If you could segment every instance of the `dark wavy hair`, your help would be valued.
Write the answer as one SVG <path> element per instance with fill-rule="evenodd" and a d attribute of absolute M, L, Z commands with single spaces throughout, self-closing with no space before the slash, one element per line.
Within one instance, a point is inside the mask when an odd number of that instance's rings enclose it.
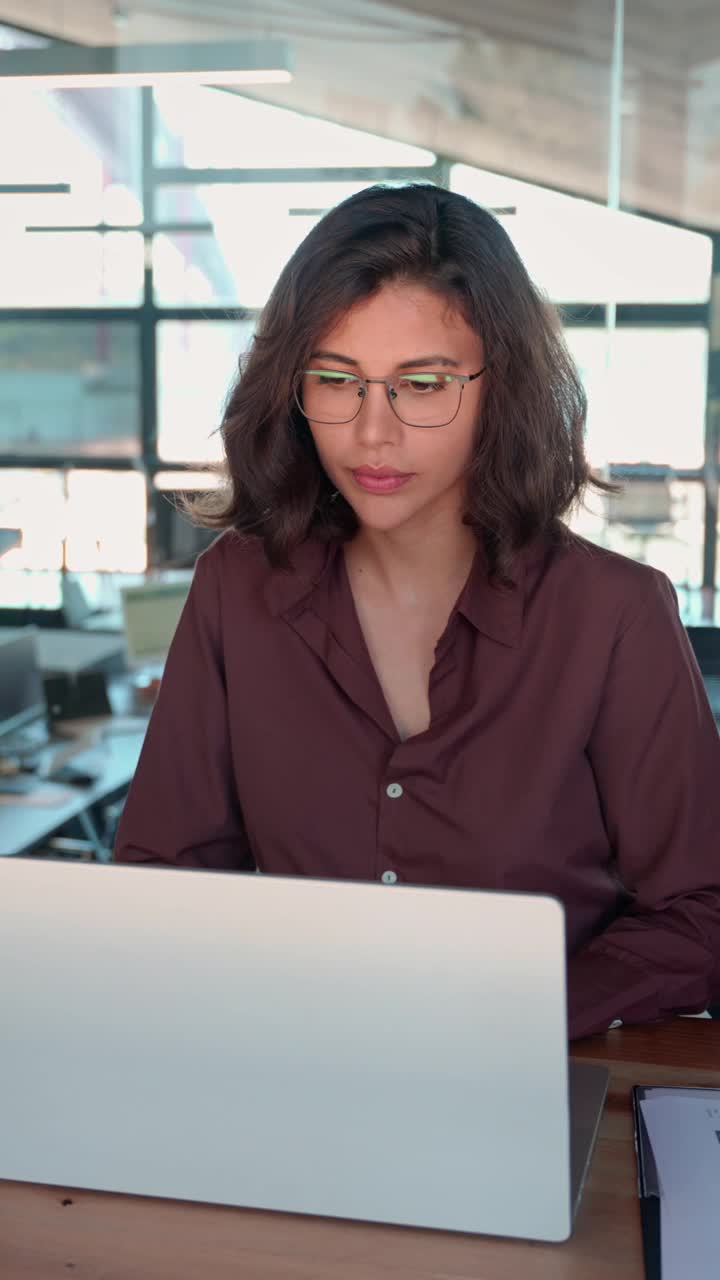
<path fill-rule="evenodd" d="M 262 312 L 251 346 L 239 362 L 239 376 L 229 395 L 220 430 L 224 444 L 223 485 L 188 504 L 196 523 L 260 539 L 272 567 L 289 568 L 292 550 L 311 534 L 338 543 L 351 539 L 359 524 L 351 507 L 334 488 L 321 466 L 308 425 L 295 403 L 294 388 L 318 338 L 358 301 L 369 297 L 388 281 L 420 283 L 447 299 L 482 338 L 488 370 L 473 455 L 467 477 L 464 523 L 472 527 L 485 549 L 490 577 L 509 582 L 513 553 L 539 533 L 564 542 L 576 540 L 561 518 L 580 500 L 588 483 L 607 493 L 619 487 L 594 477 L 584 451 L 586 396 L 562 335 L 559 315 L 534 286 L 502 225 L 493 215 L 469 199 L 426 182 L 395 187 L 373 185 L 332 208 L 309 233 L 283 269 Z"/>

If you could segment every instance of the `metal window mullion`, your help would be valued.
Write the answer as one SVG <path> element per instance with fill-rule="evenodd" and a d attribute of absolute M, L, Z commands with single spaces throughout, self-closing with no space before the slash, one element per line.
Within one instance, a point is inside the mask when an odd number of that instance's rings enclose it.
<path fill-rule="evenodd" d="M 122 456 L 55 455 L 56 454 L 28 455 L 17 453 L 2 453 L 0 457 L 0 468 L 11 468 L 25 470 L 62 470 L 66 468 L 74 470 L 120 471 L 137 472 L 137 460 Z"/>
<path fill-rule="evenodd" d="M 153 237 L 151 229 L 155 221 L 154 140 L 155 118 L 153 88 L 141 88 L 141 165 L 144 261 L 143 270 L 143 301 L 140 313 L 139 340 L 141 401 L 140 406 L 141 456 L 145 479 L 146 497 L 146 537 L 148 564 L 157 563 L 162 551 L 156 544 L 157 525 L 156 512 L 156 497 L 149 463 L 157 454 L 157 409 L 158 399 L 156 321 L 153 269 Z"/>
<path fill-rule="evenodd" d="M 718 519 L 718 494 L 720 478 L 720 233 L 714 232 L 713 237 L 711 296 L 709 307 L 709 340 L 705 435 L 704 481 L 705 485 L 705 518 L 703 560 L 703 588 L 713 593 L 717 588 L 717 545 L 719 528 Z"/>
<path fill-rule="evenodd" d="M 0 321 L 25 322 L 50 322 L 54 321 L 71 322 L 79 321 L 92 322 L 126 322 L 137 321 L 141 308 L 137 306 L 119 308 L 107 307 L 88 307 L 0 308 Z"/>

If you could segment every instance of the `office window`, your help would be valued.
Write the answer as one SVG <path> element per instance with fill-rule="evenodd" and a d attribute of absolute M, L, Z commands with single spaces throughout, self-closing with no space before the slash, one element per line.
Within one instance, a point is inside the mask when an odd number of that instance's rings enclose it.
<path fill-rule="evenodd" d="M 0 602 L 7 604 L 8 573 L 30 570 L 58 570 L 62 567 L 66 504 L 62 472 L 38 469 L 0 468 L 0 527 L 19 529 L 22 535 L 21 545 L 13 548 L 0 557 Z"/>
<path fill-rule="evenodd" d="M 666 573 L 678 588 L 698 588 L 702 582 L 702 548 L 704 524 L 704 490 L 699 481 L 679 481 L 662 468 L 648 469 L 647 473 L 620 478 L 625 492 L 617 497 L 607 497 L 592 491 L 587 495 L 585 506 L 569 520 L 570 526 L 579 534 L 600 545 L 636 560 L 650 564 Z"/>
<path fill-rule="evenodd" d="M 134 573 L 144 572 L 147 561 L 146 531 L 147 513 L 146 485 L 144 475 L 136 472 L 93 471 L 75 470 L 69 473 L 67 483 L 67 526 L 66 561 L 68 570 Z"/>
<path fill-rule="evenodd" d="M 221 245 L 212 233 L 183 231 L 155 234 L 152 243 L 153 288 L 155 304 L 159 306 L 176 306 L 237 305 L 242 292 L 227 261 Z"/>
<path fill-rule="evenodd" d="M 142 300 L 143 282 L 143 243 L 141 234 L 132 232 L 69 232 L 51 231 L 34 234 L 17 227 L 3 236 L 0 248 L 0 272 L 2 276 L 3 304 L 7 307 L 94 307 L 138 306 Z"/>
<path fill-rule="evenodd" d="M 3 558 L 0 556 L 0 610 L 34 609 L 49 610 L 60 610 L 62 606 L 62 575 L 59 569 L 52 571 L 26 570 L 3 567 Z M 7 618 L 8 625 L 15 625 L 15 619 L 11 616 Z M 54 621 L 61 621 L 58 616 Z"/>
<path fill-rule="evenodd" d="M 436 159 L 432 151 L 265 103 L 235 93 L 219 92 L 211 88 L 167 85 L 154 88 L 157 123 L 154 149 L 155 163 L 161 166 L 185 165 L 190 168 L 287 168 L 345 166 L 431 166 Z"/>
<path fill-rule="evenodd" d="M 649 463 L 676 469 L 693 469 L 703 466 L 708 343 L 707 331 L 701 328 L 659 327 L 618 327 L 610 336 L 602 329 L 567 327 L 564 334 L 581 374 L 589 399 L 587 449 L 593 465 Z"/>
<path fill-rule="evenodd" d="M 0 315 L 0 451 L 36 457 L 44 454 L 133 457 L 139 454 L 139 332 L 134 322 L 85 320 L 71 321 L 1 319 Z"/>
<path fill-rule="evenodd" d="M 555 302 L 702 303 L 709 298 L 712 247 L 710 237 L 624 212 L 610 210 L 601 204 L 555 192 L 539 186 L 460 164 L 451 166 L 451 188 L 491 208 L 514 211 L 501 214 L 502 222 L 536 284 Z"/>
<path fill-rule="evenodd" d="M 706 330 L 695 328 L 622 327 L 609 334 L 600 329 L 567 328 L 564 334 L 580 371 L 589 399 L 587 445 L 590 460 L 603 476 L 613 476 L 613 467 L 634 466 L 634 474 L 616 476 L 626 488 L 617 498 L 606 498 L 593 493 L 571 523 L 581 534 L 613 550 L 661 569 L 680 587 L 700 587 L 702 580 L 702 549 L 704 537 L 704 487 L 700 481 L 678 480 L 674 472 L 702 467 L 704 452 L 704 429 L 708 342 Z"/>
<path fill-rule="evenodd" d="M 207 462 L 219 460 L 223 454 L 218 431 L 226 399 L 236 375 L 239 355 L 247 346 L 252 336 L 255 321 L 182 321 L 162 320 L 157 326 L 158 382 L 158 455 L 169 462 Z"/>
<path fill-rule="evenodd" d="M 0 604 L 31 603 L 25 599 L 17 602 L 18 584 L 25 590 L 28 585 L 18 578 L 30 570 L 52 573 L 59 570 L 140 573 L 146 568 L 146 500 L 144 476 L 134 471 L 70 470 L 66 473 L 44 469 L 1 468 L 0 473 L 0 526 L 21 529 L 22 544 L 0 556 Z M 50 592 L 54 600 L 57 588 Z"/>
<path fill-rule="evenodd" d="M 154 161 L 161 167 L 154 211 L 156 222 L 193 223 L 198 230 L 158 232 L 153 241 L 154 298 L 159 306 L 239 305 L 250 308 L 262 308 L 283 265 L 324 211 L 369 183 L 370 179 L 327 181 L 206 183 L 199 185 L 162 182 L 162 167 L 257 170 L 348 167 L 431 166 L 436 161 L 433 152 L 237 95 L 201 87 L 157 86 L 154 91 L 155 115 Z"/>
<path fill-rule="evenodd" d="M 261 309 L 285 263 L 325 211 L 368 185 L 367 181 L 349 182 L 243 183 L 160 188 L 157 195 L 157 221 L 189 220 L 211 224 L 211 230 L 155 234 L 153 245 L 154 296 L 158 306 L 233 305 Z"/>
<path fill-rule="evenodd" d="M 0 129 L 0 167 L 4 182 L 70 184 L 67 193 L 29 194 L 3 198 L 0 208 L 0 272 L 3 307 L 138 305 L 143 296 L 143 237 L 134 231 L 101 233 L 88 229 L 100 223 L 137 225 L 142 221 L 139 92 L 133 89 L 48 91 L 15 88 L 3 91 L 3 118 L 12 110 L 22 121 L 22 129 Z"/>

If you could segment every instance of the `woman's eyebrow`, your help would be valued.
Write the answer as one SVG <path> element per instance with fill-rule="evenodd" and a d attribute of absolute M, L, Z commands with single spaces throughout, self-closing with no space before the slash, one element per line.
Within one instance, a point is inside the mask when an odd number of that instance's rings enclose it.
<path fill-rule="evenodd" d="M 345 364 L 358 366 L 358 362 L 352 358 L 346 356 L 335 352 L 323 349 L 311 352 L 311 359 L 318 358 L 334 360 Z"/>
<path fill-rule="evenodd" d="M 434 353 L 404 361 L 395 366 L 397 370 L 434 365 L 440 365 L 457 368 L 461 363 L 443 354 Z M 322 349 L 312 352 L 311 358 L 318 358 L 334 360 L 347 365 L 358 366 L 359 362 L 349 357 L 336 352 Z"/>

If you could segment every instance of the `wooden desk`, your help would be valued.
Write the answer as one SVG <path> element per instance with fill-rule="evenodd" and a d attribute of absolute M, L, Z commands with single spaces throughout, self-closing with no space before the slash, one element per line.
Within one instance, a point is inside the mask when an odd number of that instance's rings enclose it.
<path fill-rule="evenodd" d="M 141 1198 L 0 1181 L 0 1274 L 6 1280 L 53 1280 L 64 1275 L 82 1280 L 565 1280 L 640 1280 L 644 1277 L 629 1092 L 632 1083 L 684 1083 L 720 1085 L 720 1022 L 679 1018 L 647 1028 L 619 1029 L 577 1044 L 573 1056 L 610 1065 L 612 1076 L 601 1131 L 573 1239 L 562 1245 L 520 1243 L 490 1238 Z"/>

